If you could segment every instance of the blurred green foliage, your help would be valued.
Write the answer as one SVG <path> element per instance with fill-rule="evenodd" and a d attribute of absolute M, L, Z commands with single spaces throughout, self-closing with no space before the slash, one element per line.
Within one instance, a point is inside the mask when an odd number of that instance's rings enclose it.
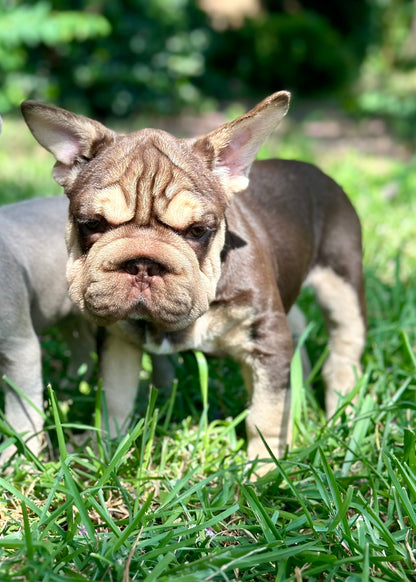
<path fill-rule="evenodd" d="M 357 90 L 357 106 L 360 112 L 366 114 L 383 116 L 400 135 L 413 141 L 416 133 L 416 0 L 392 0 L 388 1 L 378 0 L 383 6 L 379 21 L 380 39 L 379 43 L 370 47 L 360 75 L 360 80 Z"/>
<path fill-rule="evenodd" d="M 384 71 L 390 66 L 401 67 L 408 66 L 413 44 L 408 39 L 414 17 L 413 0 L 354 0 L 350 2 L 327 2 L 323 0 L 260 0 L 260 10 L 236 27 L 214 28 L 209 17 L 199 6 L 197 0 L 123 0 L 116 2 L 101 0 L 0 0 L 0 109 L 3 113 L 14 108 L 25 98 L 40 99 L 102 118 L 110 116 L 128 117 L 142 110 L 172 113 L 187 105 L 198 110 L 214 106 L 216 101 L 259 97 L 284 87 L 301 96 L 343 91 L 359 78 L 369 55 L 378 55 L 377 67 Z M 380 108 L 380 95 L 366 97 L 363 90 L 359 106 Z M 374 84 L 364 90 L 377 91 Z"/>
<path fill-rule="evenodd" d="M 230 83 L 218 83 L 223 96 L 233 88 L 243 94 L 255 94 L 260 88 L 265 93 L 274 91 L 279 87 L 284 87 L 304 95 L 319 93 L 344 86 L 353 76 L 358 66 L 352 50 L 344 43 L 340 34 L 330 26 L 326 19 L 313 12 L 300 11 L 294 14 L 280 13 L 264 14 L 254 19 L 247 20 L 241 29 L 225 31 L 212 54 L 213 71 L 222 74 L 221 64 L 227 63 L 225 69 L 234 72 Z"/>
<path fill-rule="evenodd" d="M 49 72 L 58 78 L 61 91 L 58 101 L 68 107 L 85 108 L 86 104 L 99 116 L 113 115 L 123 117 L 144 108 L 164 112 L 169 112 L 187 104 L 197 102 L 201 96 L 192 80 L 204 74 L 205 68 L 204 53 L 210 40 L 206 15 L 196 7 L 192 0 L 124 0 L 120 2 L 106 2 L 100 5 L 101 12 L 110 24 L 112 31 L 109 37 L 97 39 L 83 43 L 71 43 L 66 55 L 61 55 L 61 62 Z M 89 0 L 79 0 L 79 7 L 85 10 L 95 4 Z M 62 9 L 67 2 L 55 0 L 52 5 Z M 62 67 L 67 71 L 62 75 Z"/>
<path fill-rule="evenodd" d="M 0 21 L 0 111 L 4 112 L 18 104 L 30 94 L 35 93 L 46 97 L 53 94 L 53 81 L 43 67 L 43 60 L 40 56 L 42 52 L 53 51 L 56 46 L 67 46 L 93 38 L 110 34 L 110 26 L 106 19 L 101 15 L 72 11 L 63 12 L 53 11 L 47 2 L 22 3 L 17 0 L 3 0 L 1 4 Z"/>
<path fill-rule="evenodd" d="M 55 103 L 99 116 L 125 116 L 145 106 L 150 109 L 169 112 L 185 104 L 198 102 L 200 94 L 192 80 L 204 74 L 206 66 L 204 54 L 213 32 L 208 25 L 207 16 L 190 0 L 124 0 L 120 2 L 101 2 L 94 0 L 51 0 L 48 4 L 29 1 L 3 0 L 0 16 L 0 106 L 4 112 L 16 106 L 24 98 L 30 97 Z M 7 28 L 11 31 L 2 38 L 1 32 Z"/>

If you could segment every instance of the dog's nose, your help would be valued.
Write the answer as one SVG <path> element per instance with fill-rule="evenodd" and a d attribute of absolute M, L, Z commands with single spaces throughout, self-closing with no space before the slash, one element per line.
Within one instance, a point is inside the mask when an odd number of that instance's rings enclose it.
<path fill-rule="evenodd" d="M 155 276 L 159 276 L 163 275 L 166 271 L 165 267 L 161 264 L 151 259 L 147 258 L 139 258 L 137 259 L 132 259 L 125 262 L 121 266 L 121 270 L 136 277 L 146 279 Z"/>

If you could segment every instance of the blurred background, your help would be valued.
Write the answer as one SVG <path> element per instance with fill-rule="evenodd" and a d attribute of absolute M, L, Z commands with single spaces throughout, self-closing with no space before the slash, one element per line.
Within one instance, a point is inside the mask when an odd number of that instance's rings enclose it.
<path fill-rule="evenodd" d="M 198 112 L 212 111 L 236 100 L 255 101 L 279 89 L 291 89 L 297 99 L 333 98 L 350 114 L 375 114 L 383 116 L 408 138 L 413 136 L 416 117 L 416 0 L 352 0 L 348 2 L 328 2 L 324 0 L 123 0 L 116 2 L 101 0 L 56 0 L 42 1 L 0 0 L 0 113 L 6 114 L 15 110 L 23 99 L 32 98 L 52 103 L 105 120 L 110 117 L 126 119 L 143 112 L 173 115 L 185 109 Z"/>

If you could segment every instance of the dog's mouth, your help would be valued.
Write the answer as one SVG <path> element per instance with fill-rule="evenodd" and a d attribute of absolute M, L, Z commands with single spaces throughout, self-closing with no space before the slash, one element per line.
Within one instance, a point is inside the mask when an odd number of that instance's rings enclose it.
<path fill-rule="evenodd" d="M 192 290 L 186 285 L 186 280 L 170 271 L 167 267 L 151 259 L 141 258 L 139 259 L 130 259 L 121 264 L 119 268 L 110 270 L 105 269 L 99 272 L 94 279 L 86 286 L 84 294 L 84 304 L 87 311 L 95 320 L 107 323 L 122 319 L 144 320 L 165 328 L 176 328 L 179 322 L 187 318 L 188 313 L 192 310 L 193 298 Z"/>

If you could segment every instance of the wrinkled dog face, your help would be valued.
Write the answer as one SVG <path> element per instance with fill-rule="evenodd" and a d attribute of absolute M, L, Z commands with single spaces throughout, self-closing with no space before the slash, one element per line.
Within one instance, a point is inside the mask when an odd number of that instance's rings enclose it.
<path fill-rule="evenodd" d="M 54 176 L 70 199 L 70 215 L 67 231 L 69 258 L 67 273 L 71 297 L 79 307 L 99 324 L 107 324 L 126 318 L 143 319 L 164 330 L 183 330 L 206 311 L 214 297 L 221 270 L 220 257 L 225 235 L 225 210 L 233 194 L 247 187 L 249 168 L 261 144 L 287 111 L 289 99 L 288 93 L 282 92 L 271 96 L 246 115 L 201 138 L 182 141 L 162 131 L 148 129 L 127 135 L 116 134 L 97 122 L 57 108 L 33 102 L 25 102 L 22 106 L 24 117 L 36 139 L 56 157 Z"/>
<path fill-rule="evenodd" d="M 148 320 L 164 329 L 181 329 L 187 326 L 206 310 L 213 299 L 220 272 L 220 254 L 224 241 L 224 221 L 225 199 L 218 181 L 211 175 L 205 176 L 201 161 L 186 144 L 176 145 L 174 160 L 169 153 L 173 139 L 162 132 L 144 131 L 131 136 L 118 137 L 81 168 L 75 180 L 66 190 L 70 200 L 71 220 L 68 227 L 70 258 L 67 271 L 72 299 L 99 322 L 106 323 L 130 317 Z"/>

